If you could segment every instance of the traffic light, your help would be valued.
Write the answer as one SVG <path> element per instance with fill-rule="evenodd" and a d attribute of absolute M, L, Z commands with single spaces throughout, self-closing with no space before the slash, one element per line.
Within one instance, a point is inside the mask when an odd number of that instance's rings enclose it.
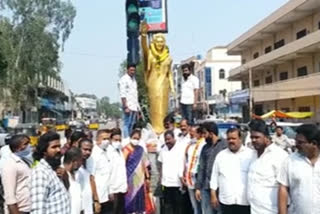
<path fill-rule="evenodd" d="M 140 48 L 139 43 L 139 39 L 140 21 L 139 8 L 139 4 L 138 0 L 127 0 L 126 3 L 126 7 L 127 27 L 127 38 L 128 36 L 127 43 L 127 47 L 128 53 L 127 60 L 128 64 L 133 64 L 137 65 L 138 64 L 140 59 L 139 48 Z"/>

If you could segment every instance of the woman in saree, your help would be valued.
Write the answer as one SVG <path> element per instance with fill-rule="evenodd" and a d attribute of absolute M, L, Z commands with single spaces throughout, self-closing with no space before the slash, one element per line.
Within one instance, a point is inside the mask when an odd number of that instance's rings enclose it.
<path fill-rule="evenodd" d="M 141 130 L 134 130 L 130 136 L 130 143 L 123 148 L 123 153 L 126 160 L 126 164 L 128 185 L 128 190 L 125 196 L 125 213 L 128 214 L 133 214 L 131 213 L 140 214 L 147 213 L 147 204 L 149 193 L 150 175 L 149 173 L 150 169 L 150 165 L 148 160 L 147 155 L 143 148 L 139 144 L 141 136 Z"/>

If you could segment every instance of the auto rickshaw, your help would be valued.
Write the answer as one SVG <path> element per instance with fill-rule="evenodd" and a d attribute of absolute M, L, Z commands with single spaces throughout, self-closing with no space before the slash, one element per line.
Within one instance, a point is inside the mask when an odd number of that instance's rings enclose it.
<path fill-rule="evenodd" d="M 99 128 L 99 121 L 97 120 L 91 120 L 88 126 L 89 129 L 92 130 L 98 130 Z"/>
<path fill-rule="evenodd" d="M 43 127 L 47 127 L 45 129 L 48 131 L 53 130 L 51 131 L 56 131 L 56 119 L 54 118 L 42 118 L 41 120 L 42 126 L 41 124 L 41 129 L 43 129 Z"/>
<path fill-rule="evenodd" d="M 8 132 L 14 135 L 15 134 L 20 134 L 22 133 L 28 135 L 30 139 L 30 143 L 32 147 L 35 147 L 38 143 L 39 137 L 38 133 L 39 127 L 39 125 L 35 123 L 27 123 L 23 124 L 19 124 L 14 128 L 10 128 Z"/>
<path fill-rule="evenodd" d="M 58 122 L 57 120 L 55 127 L 56 131 L 64 131 L 69 128 L 69 125 L 67 125 L 66 121 L 60 120 Z"/>

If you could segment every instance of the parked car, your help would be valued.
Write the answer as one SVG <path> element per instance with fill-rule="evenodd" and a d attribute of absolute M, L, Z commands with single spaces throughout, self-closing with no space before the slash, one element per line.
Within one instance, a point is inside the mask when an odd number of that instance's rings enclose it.
<path fill-rule="evenodd" d="M 225 139 L 227 138 L 227 130 L 231 128 L 240 128 L 239 124 L 235 122 L 217 122 L 217 124 L 219 132 L 219 137 Z"/>

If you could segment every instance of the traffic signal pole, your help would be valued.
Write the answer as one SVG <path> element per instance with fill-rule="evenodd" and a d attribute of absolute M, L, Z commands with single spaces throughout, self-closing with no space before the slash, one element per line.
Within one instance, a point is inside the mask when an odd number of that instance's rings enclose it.
<path fill-rule="evenodd" d="M 139 55 L 140 47 L 139 39 L 140 31 L 140 21 L 139 8 L 139 4 L 138 0 L 128 0 L 126 1 L 126 5 L 127 33 L 127 52 L 128 50 L 127 61 L 128 65 L 135 65 L 139 64 L 140 60 L 140 53 Z"/>

